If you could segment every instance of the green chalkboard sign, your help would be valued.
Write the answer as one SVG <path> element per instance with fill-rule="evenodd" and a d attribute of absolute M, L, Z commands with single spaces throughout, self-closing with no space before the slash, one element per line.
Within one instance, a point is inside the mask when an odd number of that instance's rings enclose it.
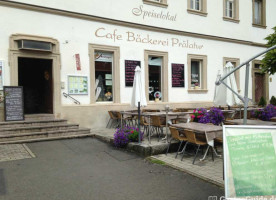
<path fill-rule="evenodd" d="M 226 197 L 233 198 L 240 198 L 261 196 L 262 197 L 269 197 L 276 196 L 276 127 L 258 127 L 254 126 L 251 128 L 247 126 L 241 126 L 229 127 L 224 127 L 225 148 L 224 152 L 225 160 L 225 177 Z"/>

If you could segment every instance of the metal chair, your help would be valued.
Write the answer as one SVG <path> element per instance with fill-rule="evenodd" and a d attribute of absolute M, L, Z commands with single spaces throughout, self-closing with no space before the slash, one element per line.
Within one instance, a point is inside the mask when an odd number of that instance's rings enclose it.
<path fill-rule="evenodd" d="M 186 136 L 184 135 L 180 135 L 179 130 L 177 128 L 169 126 L 171 127 L 169 127 L 171 134 L 171 139 L 170 139 L 166 153 L 166 156 L 168 152 L 171 144 L 171 141 L 174 139 L 179 141 L 180 143 L 178 149 L 176 153 L 175 158 L 177 158 L 178 154 L 183 142 L 187 142 L 188 140 Z"/>
<path fill-rule="evenodd" d="M 197 148 L 193 161 L 193 165 L 198 154 L 198 152 L 201 146 L 208 146 L 207 141 L 200 140 L 200 139 L 196 137 L 196 135 L 193 131 L 189 130 L 184 130 L 184 132 L 188 140 L 188 144 L 192 144 L 197 146 Z M 185 146 L 183 150 L 183 154 L 181 160 L 182 161 L 184 156 L 186 145 Z"/>

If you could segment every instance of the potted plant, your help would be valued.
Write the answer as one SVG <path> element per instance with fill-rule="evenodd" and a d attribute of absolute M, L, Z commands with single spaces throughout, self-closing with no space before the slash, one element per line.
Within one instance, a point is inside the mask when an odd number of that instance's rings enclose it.
<path fill-rule="evenodd" d="M 213 107 L 213 108 L 210 109 L 210 111 L 205 113 L 204 116 L 199 119 L 199 123 L 211 123 L 215 125 L 219 125 L 224 121 L 224 117 L 222 111 L 218 108 Z"/>
<path fill-rule="evenodd" d="M 155 101 L 155 102 L 159 102 L 159 99 L 162 97 L 161 92 L 158 91 L 154 93 Z"/>
<path fill-rule="evenodd" d="M 199 108 L 194 110 L 193 109 L 193 114 L 191 116 L 193 122 L 199 122 L 200 118 L 204 116 L 205 114 L 206 112 L 207 114 L 207 110 L 203 108 Z"/>
<path fill-rule="evenodd" d="M 195 85 L 194 89 L 199 89 L 199 83 L 197 82 L 193 85 Z"/>

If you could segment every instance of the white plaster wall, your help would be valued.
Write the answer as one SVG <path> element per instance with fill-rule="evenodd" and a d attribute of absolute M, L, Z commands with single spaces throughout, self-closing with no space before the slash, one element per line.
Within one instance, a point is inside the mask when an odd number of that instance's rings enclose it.
<path fill-rule="evenodd" d="M 89 78 L 89 59 L 88 44 L 91 43 L 116 46 L 120 46 L 120 74 L 121 80 L 120 84 L 121 90 L 121 102 L 126 104 L 130 102 L 132 88 L 125 87 L 124 60 L 140 60 L 143 69 L 144 63 L 144 50 L 152 50 L 165 51 L 169 52 L 169 75 L 169 102 L 176 102 L 207 101 L 212 101 L 214 92 L 216 77 L 218 70 L 222 70 L 223 57 L 227 57 L 240 58 L 241 63 L 245 61 L 253 55 L 264 50 L 263 48 L 218 41 L 201 39 L 147 31 L 98 23 L 90 21 L 64 17 L 60 16 L 10 8 L 6 7 L 0 7 L 0 14 L 9 20 L 0 20 L 1 29 L 0 36 L 0 57 L 3 58 L 6 64 L 5 69 L 5 74 L 6 85 L 9 85 L 9 69 L 8 62 L 9 36 L 16 33 L 20 33 L 52 37 L 58 40 L 60 44 L 61 60 L 61 81 L 65 82 L 66 88 L 60 92 L 67 92 L 67 75 L 72 74 L 87 75 Z M 187 54 L 193 54 L 208 55 L 208 61 L 207 65 L 208 69 L 208 93 L 203 93 L 197 94 L 187 92 L 188 81 L 187 70 Z M 188 40 L 204 46 L 201 50 L 177 47 L 157 45 L 144 44 L 127 41 L 126 32 L 131 31 L 143 37 L 149 34 L 151 38 L 164 40 L 174 38 L 181 40 Z M 185 64 L 185 88 L 171 88 L 171 63 L 180 63 Z M 104 27 L 107 32 L 112 32 L 117 28 L 117 34 L 122 34 L 122 40 L 115 42 L 111 39 L 100 38 L 95 36 L 95 32 L 99 27 Z M 89 95 L 74 95 L 82 104 L 89 104 L 91 91 L 89 89 Z M 77 52 L 80 54 L 82 69 L 81 71 L 76 71 L 76 66 L 74 56 Z M 276 95 L 276 76 L 273 76 L 273 80 L 270 84 L 270 95 Z M 242 69 L 240 75 L 242 93 L 244 86 L 245 70 Z M 62 104 L 73 104 L 73 102 L 62 97 Z M 251 97 L 251 73 L 250 75 L 249 93 Z"/>
<path fill-rule="evenodd" d="M 235 23 L 222 20 L 223 14 L 223 0 L 207 0 L 207 17 L 187 13 L 187 1 L 179 0 L 168 0 L 168 7 L 164 8 L 143 4 L 142 0 L 81 0 L 77 1 L 43 0 L 11 0 L 18 2 L 65 10 L 108 18 L 137 23 L 178 30 L 198 33 L 238 39 L 263 43 L 266 36 L 273 31 L 270 29 L 276 25 L 276 0 L 266 0 L 267 4 L 266 14 L 267 28 L 265 29 L 252 27 L 252 0 L 240 0 L 239 3 L 240 23 Z M 172 15 L 177 15 L 176 21 L 169 21 L 153 18 L 139 16 L 135 16 L 132 12 L 133 8 L 138 8 L 142 5 L 144 10 L 151 12 L 153 11 L 157 13 L 161 12 L 166 13 L 168 12 Z"/>

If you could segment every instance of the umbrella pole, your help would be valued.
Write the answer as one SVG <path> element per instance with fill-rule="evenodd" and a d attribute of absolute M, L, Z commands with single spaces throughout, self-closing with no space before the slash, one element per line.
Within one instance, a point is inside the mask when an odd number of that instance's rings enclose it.
<path fill-rule="evenodd" d="M 141 143 L 140 130 L 140 102 L 138 102 L 138 135 L 139 139 L 138 137 L 139 145 Z"/>

